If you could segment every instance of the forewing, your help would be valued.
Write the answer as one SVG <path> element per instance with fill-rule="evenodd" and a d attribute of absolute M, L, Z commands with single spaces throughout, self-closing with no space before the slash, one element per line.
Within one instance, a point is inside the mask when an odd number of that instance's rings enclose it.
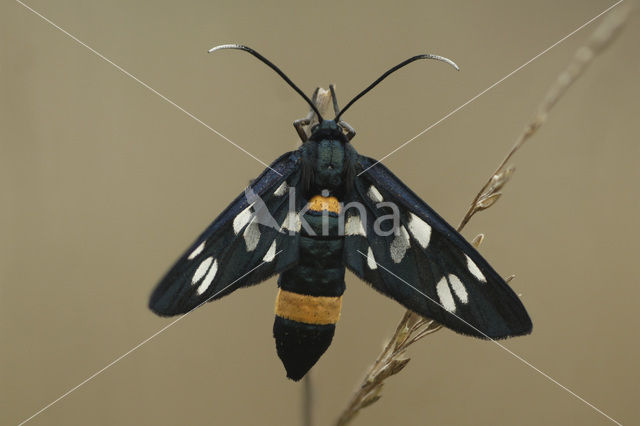
<path fill-rule="evenodd" d="M 423 316 L 431 318 L 458 332 L 485 338 L 502 338 L 530 333 L 532 326 L 530 318 L 518 297 L 499 275 L 463 237 L 382 164 L 378 164 L 355 179 L 352 199 L 365 205 L 363 224 L 364 234 L 347 235 L 345 242 L 345 263 L 347 267 L 382 293 L 396 300 L 409 309 Z M 392 219 L 380 221 L 383 216 L 395 213 L 387 202 L 394 204 L 399 215 L 399 227 L 392 233 Z M 376 162 L 372 159 L 360 156 L 359 165 L 363 171 Z"/>
<path fill-rule="evenodd" d="M 239 288 L 258 283 L 287 268 L 298 260 L 297 236 L 279 230 L 279 225 L 286 219 L 289 208 L 290 188 L 296 188 L 299 179 L 298 152 L 291 152 L 280 157 L 222 212 L 171 268 L 152 293 L 149 304 L 150 309 L 160 315 L 166 316 L 186 313 L 206 301 L 217 299 Z"/>

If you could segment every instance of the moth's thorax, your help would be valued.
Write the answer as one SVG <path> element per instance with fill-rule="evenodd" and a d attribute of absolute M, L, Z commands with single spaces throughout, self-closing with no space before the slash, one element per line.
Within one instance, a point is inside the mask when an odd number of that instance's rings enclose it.
<path fill-rule="evenodd" d="M 345 145 L 348 143 L 339 125 L 333 121 L 329 120 L 325 120 L 313 128 L 311 135 L 308 140 L 302 147 L 304 160 L 306 164 L 306 171 L 308 178 L 309 189 L 319 192 L 323 189 L 327 189 L 332 192 L 337 191 L 344 186 L 344 181 L 346 162 L 346 158 Z"/>
<path fill-rule="evenodd" d="M 342 142 L 334 140 L 329 140 L 325 139 L 318 142 L 315 170 L 315 175 L 314 184 L 319 187 L 334 189 L 341 186 L 345 162 L 345 155 L 344 146 Z"/>

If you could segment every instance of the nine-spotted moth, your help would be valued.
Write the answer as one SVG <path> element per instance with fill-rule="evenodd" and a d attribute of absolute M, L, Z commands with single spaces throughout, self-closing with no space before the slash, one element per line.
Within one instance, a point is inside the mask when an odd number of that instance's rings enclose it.
<path fill-rule="evenodd" d="M 420 315 L 431 318 L 457 332 L 482 338 L 503 338 L 531 333 L 532 323 L 519 298 L 496 272 L 463 237 L 382 164 L 357 153 L 350 142 L 356 132 L 339 117 L 357 100 L 394 71 L 418 59 L 436 59 L 458 67 L 448 59 L 433 55 L 420 55 L 410 58 L 387 71 L 339 111 L 332 86 L 331 95 L 336 116 L 332 121 L 323 119 L 313 100 L 309 99 L 281 70 L 253 49 L 239 45 L 222 45 L 210 50 L 235 49 L 247 51 L 269 66 L 306 100 L 312 110 L 309 116 L 293 123 L 303 142 L 299 149 L 282 155 L 221 213 L 168 272 L 152 293 L 149 305 L 154 312 L 163 316 L 183 314 L 208 301 L 220 298 L 239 288 L 259 283 L 276 274 L 280 274 L 274 328 L 277 351 L 291 380 L 300 380 L 330 345 L 340 313 L 346 268 L 380 292 Z"/>

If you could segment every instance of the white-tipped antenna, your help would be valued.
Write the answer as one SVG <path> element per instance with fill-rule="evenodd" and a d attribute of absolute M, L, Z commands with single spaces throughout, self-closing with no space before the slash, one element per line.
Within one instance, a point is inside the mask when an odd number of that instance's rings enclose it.
<path fill-rule="evenodd" d="M 238 44 L 225 44 L 216 46 L 208 50 L 209 54 L 219 50 L 228 49 L 232 49 L 245 51 L 251 54 L 271 68 L 293 88 L 297 93 L 301 95 L 310 106 L 316 114 L 320 121 L 324 121 L 317 108 L 313 103 L 284 73 L 270 61 L 253 49 L 247 46 Z"/>
<path fill-rule="evenodd" d="M 235 44 L 226 44 L 222 45 L 216 46 L 208 50 L 208 53 L 212 53 L 218 50 L 227 49 L 241 49 L 242 51 L 241 45 Z"/>
<path fill-rule="evenodd" d="M 384 73 L 365 89 L 353 98 L 336 116 L 334 120 L 338 121 L 340 116 L 354 103 L 388 76 L 399 69 L 415 61 L 423 59 L 431 59 L 444 62 L 450 65 L 459 71 L 460 69 L 456 63 L 449 59 L 438 55 L 428 54 L 422 54 L 410 58 L 393 67 Z"/>
<path fill-rule="evenodd" d="M 445 57 L 437 55 L 425 55 L 430 57 L 427 59 L 432 59 L 441 61 L 446 63 L 450 65 L 456 69 L 458 71 L 460 71 L 460 69 L 458 65 L 453 61 Z"/>

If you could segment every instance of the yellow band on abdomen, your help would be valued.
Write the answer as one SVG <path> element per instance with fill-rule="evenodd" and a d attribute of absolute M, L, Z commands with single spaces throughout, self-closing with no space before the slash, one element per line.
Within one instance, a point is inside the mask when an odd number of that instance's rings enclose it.
<path fill-rule="evenodd" d="M 304 295 L 280 289 L 276 299 L 275 310 L 275 314 L 283 318 L 299 322 L 310 324 L 320 324 L 324 325 L 337 323 L 340 317 L 342 297 L 332 297 Z"/>
<path fill-rule="evenodd" d="M 340 204 L 337 198 L 332 196 L 326 197 L 319 195 L 315 195 L 310 199 L 309 204 L 309 209 L 313 211 L 322 211 L 324 210 L 335 213 L 340 213 Z"/>

